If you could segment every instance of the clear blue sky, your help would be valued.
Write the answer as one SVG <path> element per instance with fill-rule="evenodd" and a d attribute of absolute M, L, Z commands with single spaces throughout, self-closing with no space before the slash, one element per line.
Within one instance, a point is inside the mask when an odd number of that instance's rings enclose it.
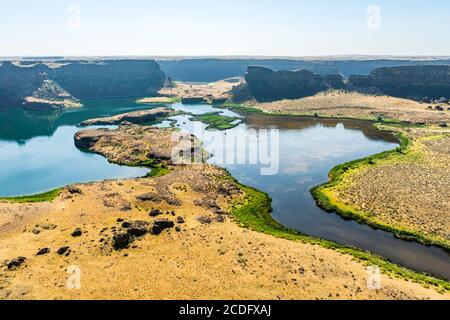
<path fill-rule="evenodd" d="M 268 55 L 291 56 L 358 54 L 393 55 L 450 55 L 450 0 L 371 0 L 201 0 L 15 0 L 2 3 L 0 9 L 0 56 L 35 55 Z M 378 5 L 381 13 L 379 28 L 368 28 L 367 21 L 374 15 L 368 15 L 367 10 L 370 5 Z M 75 4 L 80 10 L 79 19 L 76 7 L 68 8 Z"/>

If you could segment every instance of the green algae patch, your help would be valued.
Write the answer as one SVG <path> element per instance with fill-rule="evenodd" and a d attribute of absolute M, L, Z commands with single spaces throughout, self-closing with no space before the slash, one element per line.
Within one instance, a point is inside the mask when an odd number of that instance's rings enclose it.
<path fill-rule="evenodd" d="M 238 126 L 240 122 L 240 118 L 236 117 L 223 116 L 220 112 L 205 113 L 207 114 L 196 115 L 191 118 L 191 121 L 198 121 L 207 124 L 207 130 L 226 130 L 234 128 Z"/>

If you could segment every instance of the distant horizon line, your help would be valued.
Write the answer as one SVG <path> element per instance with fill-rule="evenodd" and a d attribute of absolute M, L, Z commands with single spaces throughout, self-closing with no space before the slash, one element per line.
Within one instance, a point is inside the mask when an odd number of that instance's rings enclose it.
<path fill-rule="evenodd" d="M 98 59 L 102 58 L 113 59 L 142 59 L 165 60 L 203 59 L 259 59 L 263 60 L 272 59 L 301 60 L 371 60 L 375 59 L 398 60 L 441 60 L 450 59 L 450 55 L 381 55 L 359 54 L 338 54 L 336 55 L 309 55 L 301 56 L 279 55 L 194 55 L 26 55 L 4 56 L 0 56 L 0 60 L 41 59 L 65 59 L 69 60 L 74 59 Z"/>

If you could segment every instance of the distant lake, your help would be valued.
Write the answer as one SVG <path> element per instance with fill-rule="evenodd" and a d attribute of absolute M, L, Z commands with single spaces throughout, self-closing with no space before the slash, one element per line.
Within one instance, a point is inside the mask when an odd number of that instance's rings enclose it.
<path fill-rule="evenodd" d="M 204 148 L 214 155 L 208 162 L 224 167 L 239 181 L 268 193 L 273 200 L 273 218 L 283 225 L 306 234 L 367 250 L 385 257 L 392 261 L 416 270 L 430 272 L 450 279 L 450 255 L 444 250 L 398 239 L 391 234 L 353 221 L 346 221 L 336 214 L 329 214 L 317 207 L 310 193 L 311 188 L 327 181 L 329 171 L 336 165 L 395 148 L 398 144 L 392 135 L 376 130 L 370 123 L 359 121 L 314 119 L 290 117 L 251 115 L 244 117 L 228 110 L 217 109 L 207 105 L 184 105 L 179 103 L 171 106 L 175 109 L 197 114 L 212 112 L 224 112 L 227 116 L 241 117 L 243 121 L 238 127 L 225 131 L 205 131 L 206 124 L 191 121 L 189 115 L 175 116 L 176 126 L 193 133 L 200 127 L 202 133 L 198 138 L 205 142 Z M 91 118 L 103 117 L 151 107 L 136 104 L 130 99 L 87 101 L 84 108 L 55 112 L 32 112 L 13 110 L 0 112 L 0 196 L 10 196 L 36 193 L 73 183 L 144 176 L 149 170 L 139 168 L 132 168 L 110 164 L 101 156 L 81 151 L 74 146 L 73 137 L 81 121 Z M 244 139 L 248 132 L 260 132 L 261 129 L 277 129 L 279 136 L 279 167 L 274 175 L 261 175 L 261 165 L 248 163 L 244 159 L 251 151 L 248 145 L 242 150 L 225 143 L 223 152 L 218 152 L 217 143 L 237 134 L 238 139 Z M 253 143 L 259 146 L 265 142 L 262 134 Z M 223 153 L 236 161 L 223 163 Z M 172 122 L 166 121 L 159 126 L 168 126 Z"/>
<path fill-rule="evenodd" d="M 85 107 L 63 111 L 35 111 L 9 110 L 0 112 L 0 196 L 13 196 L 40 193 L 59 187 L 75 183 L 82 183 L 107 179 L 119 179 L 145 176 L 149 170 L 144 168 L 137 168 L 117 165 L 109 163 L 103 156 L 81 151 L 75 147 L 73 140 L 74 135 L 80 128 L 76 125 L 86 119 L 113 115 L 149 107 L 135 104 L 132 99 L 115 99 L 113 100 L 102 100 L 84 101 Z"/>

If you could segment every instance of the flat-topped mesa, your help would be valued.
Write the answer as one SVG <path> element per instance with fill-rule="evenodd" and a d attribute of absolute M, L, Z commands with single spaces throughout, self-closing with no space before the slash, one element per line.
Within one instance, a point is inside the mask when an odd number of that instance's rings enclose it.
<path fill-rule="evenodd" d="M 380 68 L 373 71 L 368 75 L 351 75 L 348 81 L 349 87 L 359 90 L 370 90 L 397 97 L 408 98 L 418 100 L 428 97 L 430 99 L 439 99 L 443 97 L 450 98 L 450 66 L 446 65 L 440 66 L 406 66 L 400 67 Z"/>
<path fill-rule="evenodd" d="M 249 66 L 246 75 L 247 87 L 249 92 L 257 101 L 264 102 L 286 99 L 296 99 L 313 95 L 319 92 L 334 88 L 344 88 L 344 82 L 342 76 L 338 75 L 331 75 L 323 76 L 306 70 L 294 71 L 274 71 L 265 67 L 255 66 Z"/>
<path fill-rule="evenodd" d="M 161 163 L 170 164 L 186 164 L 190 163 L 194 160 L 201 163 L 207 156 L 200 141 L 190 134 L 184 133 L 172 128 L 159 128 L 147 126 L 128 125 L 112 130 L 103 128 L 99 129 L 88 129 L 77 132 L 74 137 L 75 145 L 79 148 L 88 150 L 106 157 L 110 162 L 127 165 L 145 165 L 149 164 L 154 165 Z"/>
<path fill-rule="evenodd" d="M 160 69 L 158 64 L 152 60 L 104 60 L 100 61 L 57 61 L 50 63 L 3 62 L 0 66 L 0 108 L 17 108 L 50 109 L 79 106 L 78 99 L 129 97 L 142 97 L 155 95 L 164 85 L 166 76 Z"/>
<path fill-rule="evenodd" d="M 80 126 L 105 125 L 118 125 L 126 122 L 133 124 L 138 124 L 147 123 L 156 120 L 160 118 L 166 117 L 174 113 L 174 110 L 164 107 L 157 108 L 148 110 L 143 110 L 131 112 L 109 117 L 91 119 L 81 122 Z"/>

